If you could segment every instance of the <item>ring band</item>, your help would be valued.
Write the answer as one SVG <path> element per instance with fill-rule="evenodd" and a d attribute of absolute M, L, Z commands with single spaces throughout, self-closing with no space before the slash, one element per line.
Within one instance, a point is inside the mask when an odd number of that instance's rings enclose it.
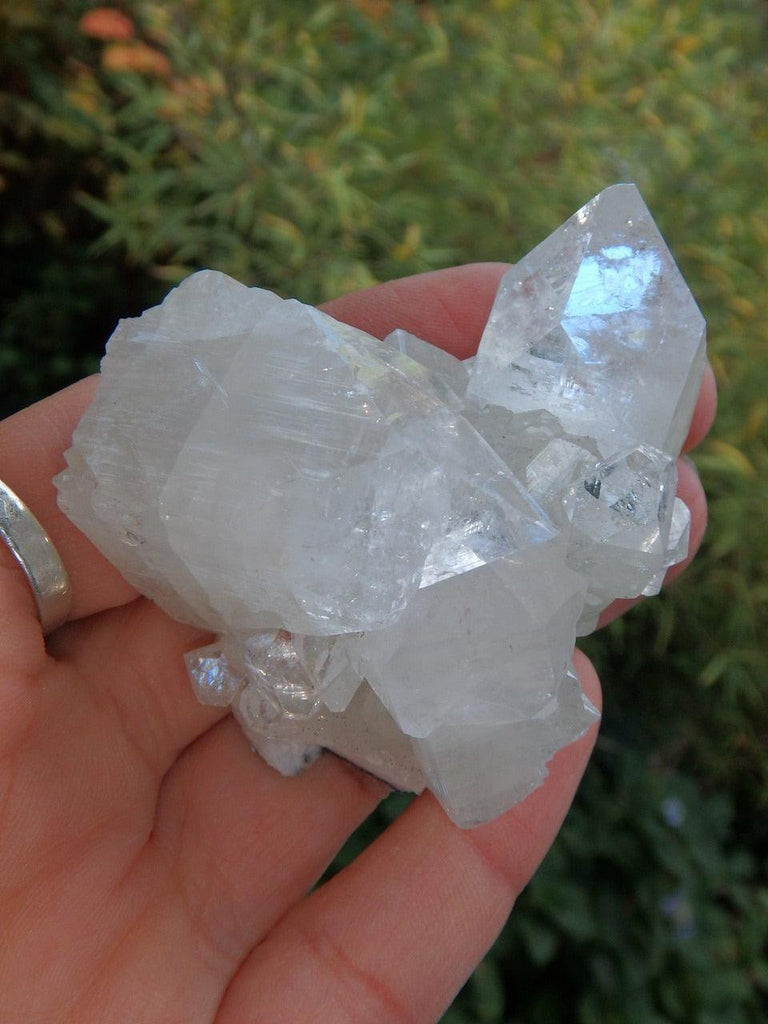
<path fill-rule="evenodd" d="M 35 517 L 20 498 L 0 480 L 0 536 L 9 548 L 24 572 L 32 589 L 44 635 L 48 635 L 67 620 L 71 604 L 71 588 L 68 576 L 60 557 L 49 536 Z"/>

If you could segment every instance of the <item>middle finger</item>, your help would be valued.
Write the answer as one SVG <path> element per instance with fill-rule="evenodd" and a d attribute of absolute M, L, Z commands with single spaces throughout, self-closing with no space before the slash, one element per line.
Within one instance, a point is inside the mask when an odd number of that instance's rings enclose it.
<path fill-rule="evenodd" d="M 172 865 L 174 884 L 167 888 L 169 914 L 182 913 L 193 921 L 197 935 L 220 956 L 226 984 L 246 955 L 289 907 L 296 903 L 315 883 L 346 839 L 389 791 L 385 784 L 329 753 L 297 778 L 284 778 L 253 753 L 235 720 L 227 718 L 188 748 L 163 781 L 151 845 L 164 862 Z"/>

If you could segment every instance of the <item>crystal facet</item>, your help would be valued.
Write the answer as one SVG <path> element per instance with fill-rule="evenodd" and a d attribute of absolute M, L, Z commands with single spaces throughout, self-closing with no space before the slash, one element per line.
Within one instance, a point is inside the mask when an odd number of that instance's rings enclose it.
<path fill-rule="evenodd" d="M 705 322 L 635 185 L 615 185 L 597 195 L 503 277 L 481 344 L 466 394 L 482 404 L 497 404 L 516 412 L 544 409 L 557 416 L 566 431 L 592 437 L 604 456 L 630 445 L 647 444 L 668 452 L 678 452 L 685 438 L 697 396 L 705 358 Z"/>
<path fill-rule="evenodd" d="M 657 592 L 666 568 L 686 556 L 690 514 L 676 494 L 675 459 L 690 422 L 704 364 L 704 322 L 636 188 L 622 184 L 603 191 L 503 277 L 476 359 L 463 362 L 400 329 L 382 342 L 315 309 L 207 271 L 196 273 L 140 318 L 121 322 L 109 344 L 96 397 L 77 430 L 58 484 L 60 505 L 133 584 L 173 616 L 218 633 L 218 640 L 185 656 L 193 689 L 202 703 L 230 707 L 256 749 L 278 771 L 295 775 L 328 748 L 402 789 L 431 788 L 455 823 L 470 827 L 500 814 L 542 782 L 550 756 L 584 732 L 598 717 L 570 667 L 574 637 L 592 628 L 601 610 L 616 598 Z"/>

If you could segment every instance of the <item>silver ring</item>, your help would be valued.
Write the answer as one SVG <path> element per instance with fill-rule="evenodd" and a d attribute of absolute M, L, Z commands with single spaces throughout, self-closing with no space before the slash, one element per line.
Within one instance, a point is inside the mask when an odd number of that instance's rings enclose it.
<path fill-rule="evenodd" d="M 20 498 L 0 480 L 0 536 L 9 548 L 27 577 L 35 599 L 44 636 L 48 635 L 67 620 L 71 604 L 71 585 L 65 568 L 49 536 L 35 517 Z"/>

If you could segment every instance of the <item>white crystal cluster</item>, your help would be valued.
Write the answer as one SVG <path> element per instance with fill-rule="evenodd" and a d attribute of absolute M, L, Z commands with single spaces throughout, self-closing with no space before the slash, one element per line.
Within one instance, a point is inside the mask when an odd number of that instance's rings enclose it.
<path fill-rule="evenodd" d="M 66 470 L 57 478 L 61 506 L 128 579 L 173 616 L 209 628 L 218 640 L 186 657 L 192 682 L 202 702 L 231 707 L 257 751 L 283 773 L 295 773 L 327 747 L 403 789 L 430 788 L 455 822 L 467 827 L 492 819 L 542 782 L 549 757 L 585 731 L 597 716 L 570 667 L 574 638 L 594 628 L 599 612 L 615 599 L 657 592 L 666 568 L 687 554 L 688 508 L 676 497 L 675 459 L 690 423 L 704 365 L 704 321 L 635 186 L 618 184 L 602 192 L 504 276 L 475 360 L 465 363 L 400 330 L 382 342 L 309 307 L 208 271 L 195 274 L 140 318 L 121 322 L 109 344 L 95 400 L 76 431 Z"/>

